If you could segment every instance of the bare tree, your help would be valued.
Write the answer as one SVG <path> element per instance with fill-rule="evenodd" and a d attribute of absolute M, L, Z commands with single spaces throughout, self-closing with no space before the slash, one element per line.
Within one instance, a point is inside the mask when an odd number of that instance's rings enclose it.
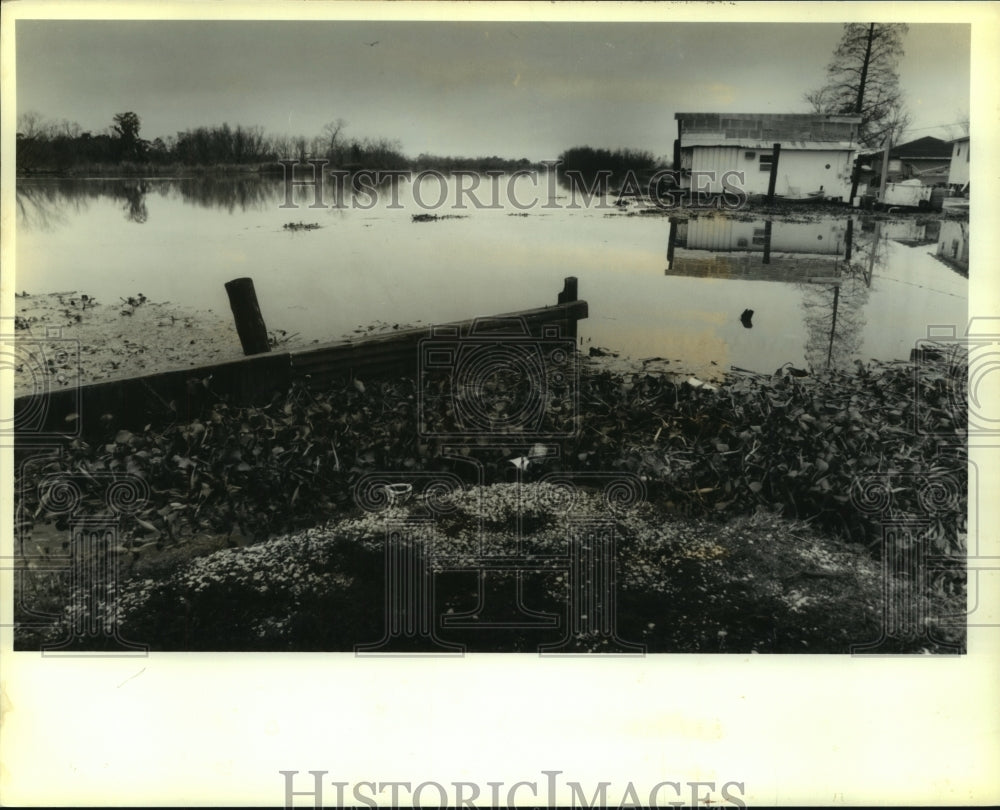
<path fill-rule="evenodd" d="M 71 122 L 64 118 L 53 125 L 52 130 L 57 137 L 62 137 L 72 139 L 78 138 L 82 132 L 81 127 L 75 122 Z"/>
<path fill-rule="evenodd" d="M 337 164 L 343 162 L 343 153 L 345 146 L 341 136 L 348 123 L 341 117 L 324 124 L 317 139 L 316 152 Z"/>
<path fill-rule="evenodd" d="M 968 109 L 960 109 L 955 111 L 955 122 L 946 127 L 948 134 L 951 139 L 956 139 L 963 136 L 968 136 L 970 132 L 970 117 Z"/>
<path fill-rule="evenodd" d="M 805 93 L 804 98 L 809 104 L 813 112 L 817 114 L 823 114 L 832 112 L 835 105 L 830 87 L 823 87 L 817 90 Z"/>
<path fill-rule="evenodd" d="M 17 136 L 20 138 L 32 138 L 47 137 L 50 126 L 45 123 L 43 117 L 38 113 L 34 111 L 25 111 L 17 115 Z"/>
<path fill-rule="evenodd" d="M 860 115 L 859 143 L 871 147 L 882 146 L 890 136 L 898 136 L 909 124 L 897 71 L 898 62 L 904 51 L 902 41 L 909 28 L 906 24 L 845 23 L 842 37 L 827 68 L 827 83 L 821 88 L 804 96 L 816 112 Z"/>
<path fill-rule="evenodd" d="M 17 116 L 16 149 L 15 165 L 18 171 L 30 172 L 39 166 L 46 146 L 51 134 L 51 125 L 46 123 L 42 116 L 38 113 L 33 111 L 24 111 Z"/>
<path fill-rule="evenodd" d="M 295 154 L 295 156 L 299 162 L 305 162 L 309 156 L 309 141 L 303 136 L 298 136 L 293 139 L 292 144 Z"/>

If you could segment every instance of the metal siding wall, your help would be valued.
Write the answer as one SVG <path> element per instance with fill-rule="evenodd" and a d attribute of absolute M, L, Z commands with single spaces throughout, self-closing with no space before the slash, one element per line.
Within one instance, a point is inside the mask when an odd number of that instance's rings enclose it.
<path fill-rule="evenodd" d="M 697 179 L 692 177 L 692 189 L 704 189 L 713 194 L 721 194 L 723 190 L 721 179 L 725 172 L 739 169 L 739 149 L 735 147 L 693 147 L 692 152 L 692 172 L 714 172 L 715 176 L 709 183 L 705 178 Z"/>
<path fill-rule="evenodd" d="M 728 217 L 701 217 L 688 221 L 688 239 L 687 244 L 689 248 L 708 250 L 731 250 L 735 243 L 733 231 L 734 221 Z"/>
<path fill-rule="evenodd" d="M 848 196 L 850 188 L 850 178 L 849 153 L 840 151 L 823 151 L 783 149 L 780 155 L 775 193 L 783 195 L 788 194 L 790 186 L 802 193 L 818 190 L 821 184 L 829 197 Z M 691 172 L 715 172 L 712 182 L 699 181 L 711 193 L 722 193 L 722 176 L 728 171 L 743 171 L 745 176 L 743 188 L 749 194 L 764 194 L 767 190 L 769 173 L 759 169 L 759 155 L 770 153 L 770 149 L 745 149 L 741 147 L 691 147 Z M 748 160 L 744 158 L 744 151 L 754 151 L 754 159 Z M 692 177 L 692 189 L 696 189 L 696 180 Z M 829 170 L 825 169 L 827 162 L 832 166 Z"/>
<path fill-rule="evenodd" d="M 969 163 L 968 159 L 969 151 L 969 142 L 964 142 L 957 144 L 953 147 L 953 154 L 949 168 L 948 183 L 962 185 L 969 182 Z"/>
<path fill-rule="evenodd" d="M 828 197 L 848 197 L 850 190 L 850 176 L 849 153 L 839 151 L 783 150 L 780 155 L 776 188 L 776 193 L 788 194 L 790 186 L 802 193 L 817 191 L 822 184 Z M 827 163 L 832 167 L 829 169 L 824 168 Z"/>

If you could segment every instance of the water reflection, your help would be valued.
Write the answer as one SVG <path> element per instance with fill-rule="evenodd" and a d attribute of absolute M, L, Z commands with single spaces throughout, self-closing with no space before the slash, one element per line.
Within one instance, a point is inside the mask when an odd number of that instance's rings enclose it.
<path fill-rule="evenodd" d="M 666 275 L 727 281 L 762 281 L 791 286 L 799 290 L 801 316 L 806 333 L 802 352 L 806 364 L 813 369 L 844 368 L 860 356 L 866 335 L 891 328 L 891 324 L 877 323 L 869 327 L 866 310 L 875 280 L 884 272 L 890 260 L 890 241 L 911 249 L 936 243 L 938 256 L 953 266 L 968 266 L 968 224 L 960 222 L 885 222 L 857 217 L 829 218 L 801 221 L 712 215 L 671 220 L 668 238 Z M 750 329 L 755 311 L 749 307 L 737 316 L 744 328 Z M 904 277 L 886 276 L 886 282 L 915 285 Z M 909 269 L 902 264 L 894 272 L 905 272 Z"/>
<path fill-rule="evenodd" d="M 165 191 L 144 178 L 93 179 L 92 180 L 62 179 L 44 182 L 19 183 L 16 188 L 16 202 L 19 228 L 48 230 L 66 223 L 70 215 L 84 213 L 93 202 L 109 200 L 121 206 L 122 213 L 128 222 L 143 224 L 148 220 L 149 214 L 146 197 L 153 190 L 161 195 Z"/>
<path fill-rule="evenodd" d="M 42 181 L 18 182 L 16 192 L 19 227 L 46 230 L 65 222 L 66 212 L 80 213 L 92 204 L 105 200 L 120 201 L 127 221 L 142 225 L 149 219 L 148 196 L 220 211 L 230 214 L 256 212 L 279 208 L 288 201 L 288 187 L 280 175 L 234 177 L 228 174 L 177 178 L 120 178 L 98 179 L 64 178 Z M 319 198 L 324 207 L 373 209 L 373 198 L 377 196 L 383 202 L 394 197 L 391 191 L 392 178 L 380 178 L 377 186 L 367 180 L 361 182 L 355 176 L 342 182 L 339 194 L 337 183 L 329 178 L 319 184 L 303 183 L 297 179 L 289 197 L 298 210 L 309 211 Z"/>
<path fill-rule="evenodd" d="M 124 183 L 116 190 L 116 194 L 124 199 L 123 210 L 128 221 L 143 225 L 148 219 L 148 211 L 145 198 L 148 190 L 146 180 L 140 179 Z"/>
<path fill-rule="evenodd" d="M 708 376 L 734 366 L 770 373 L 783 363 L 817 368 L 847 364 L 858 358 L 905 359 L 930 324 L 966 322 L 968 284 L 958 267 L 968 261 L 968 224 L 948 221 L 878 221 L 866 216 L 810 216 L 808 221 L 716 213 L 666 220 L 660 216 L 627 216 L 571 203 L 544 180 L 518 179 L 515 198 L 526 206 L 450 209 L 461 190 L 457 180 L 428 180 L 418 195 L 424 200 L 448 200 L 440 214 L 459 214 L 421 225 L 411 215 L 423 210 L 413 183 L 402 183 L 397 204 L 389 193 L 364 206 L 316 209 L 311 185 L 294 189 L 299 209 L 284 209 L 285 187 L 280 178 L 206 176 L 186 179 L 34 180 L 17 186 L 18 233 L 17 258 L 18 287 L 38 293 L 79 288 L 104 301 L 141 291 L 151 298 L 228 314 L 224 284 L 235 277 L 253 276 L 268 327 L 299 333 L 304 341 L 333 339 L 373 322 L 433 323 L 550 304 L 568 274 L 578 276 L 581 296 L 590 303 L 590 317 L 580 325 L 583 344 L 604 347 L 636 359 L 669 358 L 671 368 Z M 320 227 L 298 233 L 284 228 L 295 220 Z M 490 200 L 492 191 L 480 189 L 479 198 Z"/>
<path fill-rule="evenodd" d="M 837 276 L 837 257 L 849 258 L 853 225 L 852 220 L 825 219 L 812 222 L 791 222 L 778 220 L 741 218 L 722 216 L 708 216 L 672 220 L 667 253 L 667 275 L 755 280 L 791 281 L 818 276 Z"/>
<path fill-rule="evenodd" d="M 205 176 L 206 177 L 182 178 L 169 183 L 169 192 L 173 198 L 203 208 L 216 209 L 231 214 L 262 210 L 270 206 L 280 205 L 282 198 L 282 187 L 280 183 L 258 177 Z"/>
<path fill-rule="evenodd" d="M 876 268 L 885 256 L 881 223 L 876 222 L 874 232 L 861 231 L 857 240 L 853 238 L 853 220 L 848 219 L 846 231 L 851 237 L 845 245 L 843 261 L 835 260 L 833 276 L 813 278 L 799 285 L 803 292 L 802 306 L 807 335 L 804 354 L 808 367 L 815 369 L 842 368 L 848 366 L 859 354 L 864 331 L 867 324 L 864 311 L 868 300 Z"/>
<path fill-rule="evenodd" d="M 234 213 L 261 210 L 270 205 L 278 206 L 284 197 L 281 183 L 254 177 L 249 178 L 217 177 L 206 176 L 174 179 L 126 178 L 94 179 L 63 178 L 46 181 L 18 182 L 16 189 L 18 227 L 45 230 L 65 222 L 67 214 L 82 213 L 92 204 L 108 201 L 120 202 L 126 220 L 140 225 L 149 220 L 147 197 L 156 197 Z"/>
<path fill-rule="evenodd" d="M 922 221 L 913 220 L 882 222 L 882 233 L 890 240 L 909 247 L 917 247 L 931 245 L 937 243 L 941 226 L 941 220 Z"/>
<path fill-rule="evenodd" d="M 963 276 L 968 278 L 969 268 L 969 232 L 968 223 L 960 221 L 945 221 L 940 223 L 939 235 L 936 241 L 936 249 L 934 255 L 937 259 Z"/>

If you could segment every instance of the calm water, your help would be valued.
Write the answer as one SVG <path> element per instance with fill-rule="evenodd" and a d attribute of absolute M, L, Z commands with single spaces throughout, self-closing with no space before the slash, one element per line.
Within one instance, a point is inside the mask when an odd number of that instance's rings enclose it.
<path fill-rule="evenodd" d="M 877 223 L 855 215 L 801 222 L 709 213 L 675 221 L 612 206 L 569 209 L 568 193 L 522 176 L 512 186 L 524 212 L 505 203 L 500 209 L 454 209 L 457 188 L 426 177 L 417 193 L 426 205 L 447 194 L 446 206 L 432 213 L 463 216 L 418 224 L 411 216 L 425 212 L 408 182 L 398 185 L 396 207 L 387 192 L 370 207 L 310 208 L 312 191 L 298 188 L 299 209 L 280 209 L 286 195 L 280 181 L 217 179 L 25 181 L 18 186 L 17 289 L 37 293 L 78 289 L 108 303 L 141 292 L 151 299 L 229 314 L 224 282 L 243 275 L 254 278 L 267 328 L 300 333 L 304 339 L 335 339 L 369 323 L 431 323 L 553 304 L 565 276 L 578 276 L 580 297 L 589 302 L 590 318 L 579 325 L 583 346 L 600 345 L 634 358 L 663 357 L 686 370 L 707 375 L 731 365 L 769 373 L 785 363 L 815 367 L 850 364 L 855 358 L 904 359 L 930 324 L 966 324 L 967 315 L 968 223 L 910 220 Z M 290 232 L 282 227 L 293 222 L 316 223 L 320 229 Z M 474 193 L 486 204 L 493 189 L 485 185 Z M 508 183 L 497 185 L 501 200 L 506 200 Z M 740 314 L 754 310 L 747 329 Z"/>

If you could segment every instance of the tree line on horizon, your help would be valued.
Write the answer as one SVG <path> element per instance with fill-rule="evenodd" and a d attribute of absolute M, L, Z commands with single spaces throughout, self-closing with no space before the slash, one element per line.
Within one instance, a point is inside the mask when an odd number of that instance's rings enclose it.
<path fill-rule="evenodd" d="M 66 173 L 89 168 L 102 168 L 138 171 L 187 167 L 251 167 L 281 171 L 278 161 L 324 159 L 333 167 L 385 170 L 421 169 L 454 170 L 514 170 L 539 166 L 526 158 L 512 159 L 495 156 L 465 157 L 442 156 L 423 153 L 413 160 L 403 153 L 400 141 L 386 138 L 358 138 L 345 136 L 346 123 L 342 118 L 329 122 L 313 137 L 266 134 L 262 127 L 223 124 L 190 128 L 168 137 L 149 140 L 140 136 L 141 120 L 138 114 L 130 111 L 116 114 L 111 125 L 101 132 L 92 133 L 69 121 L 47 121 L 38 113 L 28 112 L 18 115 L 16 162 L 18 173 Z"/>
<path fill-rule="evenodd" d="M 496 157 L 457 157 L 420 154 L 415 160 L 404 155 L 400 141 L 386 138 L 357 138 L 345 136 L 346 122 L 341 117 L 327 122 L 314 137 L 269 135 L 259 126 L 221 125 L 192 127 L 167 138 L 143 139 L 139 114 L 131 111 L 115 114 L 111 125 L 99 133 L 87 132 L 69 121 L 47 122 L 37 113 L 27 112 L 18 115 L 17 144 L 17 171 L 28 174 L 38 171 L 65 173 L 87 168 L 118 168 L 128 173 L 178 167 L 275 167 L 279 160 L 327 159 L 332 167 L 374 169 L 505 170 L 543 167 L 524 158 L 518 160 Z M 858 143 L 870 148 L 898 142 L 911 121 L 897 75 L 908 25 L 893 23 L 847 23 L 827 69 L 826 84 L 802 96 L 814 113 L 857 115 L 860 119 Z M 558 156 L 564 171 L 578 172 L 589 180 L 602 171 L 617 176 L 664 168 L 670 161 L 642 150 L 573 146 Z"/>

